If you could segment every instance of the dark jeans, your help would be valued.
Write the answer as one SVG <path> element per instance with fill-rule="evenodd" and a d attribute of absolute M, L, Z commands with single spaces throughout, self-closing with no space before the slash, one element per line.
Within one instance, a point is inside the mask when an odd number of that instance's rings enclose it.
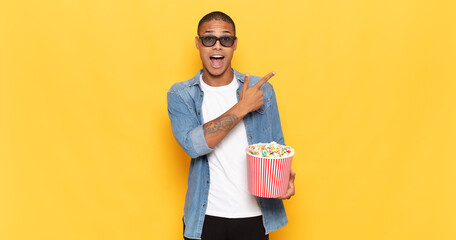
<path fill-rule="evenodd" d="M 203 226 L 201 240 L 268 240 L 270 235 L 265 235 L 265 231 L 262 220 L 262 216 L 246 218 L 233 218 L 235 219 L 217 217 L 211 216 L 206 215 Z M 185 240 L 191 240 L 189 239 L 184 237 Z M 184 228 L 185 230 L 185 223 Z"/>

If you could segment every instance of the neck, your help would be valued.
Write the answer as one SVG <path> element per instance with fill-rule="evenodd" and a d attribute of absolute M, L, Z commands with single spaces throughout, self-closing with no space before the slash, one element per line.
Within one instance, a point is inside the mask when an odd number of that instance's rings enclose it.
<path fill-rule="evenodd" d="M 210 86 L 216 87 L 223 86 L 230 84 L 233 79 L 234 75 L 233 71 L 229 67 L 225 72 L 220 75 L 214 75 L 210 74 L 207 70 L 203 68 L 203 74 L 202 78 L 204 82 Z"/>

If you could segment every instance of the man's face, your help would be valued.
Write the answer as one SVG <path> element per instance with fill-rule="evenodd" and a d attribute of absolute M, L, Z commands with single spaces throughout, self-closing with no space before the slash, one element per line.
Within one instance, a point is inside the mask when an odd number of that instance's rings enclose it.
<path fill-rule="evenodd" d="M 231 62 L 233 54 L 236 49 L 237 43 L 237 38 L 231 47 L 226 47 L 221 45 L 220 41 L 216 41 L 215 45 L 208 47 L 204 46 L 198 36 L 195 39 L 196 46 L 200 53 L 200 57 L 202 61 L 203 65 L 203 69 L 209 74 L 214 77 L 222 76 L 227 70 L 231 71 Z M 234 36 L 234 30 L 232 25 L 224 21 L 218 20 L 212 20 L 207 22 L 206 22 L 201 25 L 199 31 L 199 36 L 214 36 L 218 37 L 225 36 Z"/>

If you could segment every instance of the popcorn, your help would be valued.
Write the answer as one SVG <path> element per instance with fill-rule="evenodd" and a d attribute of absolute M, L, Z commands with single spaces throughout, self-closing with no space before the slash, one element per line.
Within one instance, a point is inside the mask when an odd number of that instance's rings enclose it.
<path fill-rule="evenodd" d="M 251 145 L 247 148 L 247 152 L 252 155 L 261 157 L 270 158 L 277 158 L 288 157 L 288 155 L 292 153 L 292 148 L 288 146 L 286 146 L 279 144 L 274 141 L 270 143 L 259 143 Z"/>

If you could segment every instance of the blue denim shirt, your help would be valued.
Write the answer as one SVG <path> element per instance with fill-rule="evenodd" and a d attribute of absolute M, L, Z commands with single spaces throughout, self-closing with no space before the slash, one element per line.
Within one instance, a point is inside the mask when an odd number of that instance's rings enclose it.
<path fill-rule="evenodd" d="M 208 146 L 203 133 L 202 104 L 204 93 L 201 89 L 200 84 L 200 76 L 203 70 L 200 70 L 192 79 L 174 84 L 167 93 L 168 109 L 169 117 L 171 121 L 173 134 L 179 144 L 191 158 L 188 179 L 188 186 L 185 200 L 184 215 L 184 219 L 185 227 L 184 236 L 193 239 L 200 239 L 207 205 L 210 180 L 209 167 L 207 156 L 213 149 Z M 275 94 L 272 85 L 267 82 L 261 88 L 264 92 L 264 105 L 257 110 L 246 115 L 243 119 L 248 139 L 249 144 L 275 141 L 284 145 L 284 140 L 280 122 Z M 263 224 L 267 234 L 284 226 L 288 223 L 282 200 L 269 198 L 262 198 L 256 197 L 263 216 Z M 239 101 L 240 92 L 244 82 L 245 74 L 240 73 L 232 69 L 239 84 L 237 91 L 237 96 Z M 251 76 L 249 87 L 258 82 L 262 78 L 255 76 Z"/>

